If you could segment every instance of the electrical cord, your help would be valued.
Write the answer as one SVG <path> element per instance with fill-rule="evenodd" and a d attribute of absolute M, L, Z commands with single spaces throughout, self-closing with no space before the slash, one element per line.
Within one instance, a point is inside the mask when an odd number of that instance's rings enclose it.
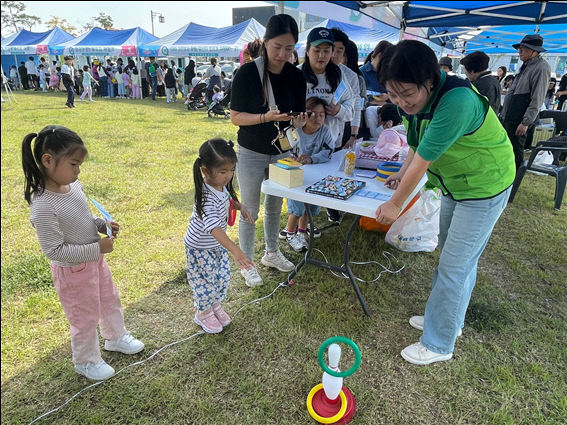
<path fill-rule="evenodd" d="M 111 377 L 105 380 L 96 382 L 84 388 L 72 396 L 59 406 L 41 415 L 27 425 L 31 425 L 45 418 L 58 411 L 80 395 L 88 390 L 104 383 L 117 376 L 126 370 L 135 366 L 141 365 L 152 359 L 161 352 L 168 348 L 189 340 L 200 335 L 207 334 L 203 331 L 199 331 L 189 336 L 173 342 L 166 345 L 156 351 L 151 355 L 145 359 L 138 361 L 126 366 L 118 371 Z M 360 265 L 371 264 L 376 264 L 383 268 L 376 278 L 370 281 L 364 280 L 355 276 L 355 279 L 361 282 L 369 283 L 376 282 L 384 272 L 395 274 L 400 272 L 405 268 L 405 264 L 397 270 L 390 270 L 392 264 L 391 259 L 387 256 L 390 256 L 397 261 L 396 257 L 385 250 L 382 255 L 388 260 L 388 268 L 376 261 L 357 262 L 351 261 L 350 264 Z M 293 279 L 288 283 L 285 281 L 278 284 L 271 293 L 246 303 L 235 312 L 232 317 L 236 318 L 243 309 L 252 304 L 257 303 L 265 299 L 272 297 L 278 289 L 293 284 Z M 332 271 L 332 274 L 340 278 L 349 279 L 348 275 L 344 274 L 340 275 Z M 324 258 L 326 263 L 330 263 L 327 258 L 321 250 L 313 249 L 321 254 Z M 297 264 L 294 269 L 298 273 Z M 307 259 L 307 251 L 304 258 Z"/>

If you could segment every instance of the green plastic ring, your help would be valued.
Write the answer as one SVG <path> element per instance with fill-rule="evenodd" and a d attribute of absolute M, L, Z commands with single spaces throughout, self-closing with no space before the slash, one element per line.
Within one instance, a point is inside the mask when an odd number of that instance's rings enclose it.
<path fill-rule="evenodd" d="M 345 337 L 341 336 L 335 336 L 337 337 L 332 337 L 327 340 L 323 342 L 318 351 L 318 361 L 323 371 L 334 377 L 347 377 L 353 374 L 360 367 L 361 361 L 361 354 L 360 350 L 356 344 L 351 340 Z M 324 353 L 327 347 L 334 343 L 343 343 L 349 345 L 352 349 L 355 355 L 355 361 L 352 367 L 346 371 L 340 372 L 336 372 L 330 369 L 327 365 L 324 360 Z"/>

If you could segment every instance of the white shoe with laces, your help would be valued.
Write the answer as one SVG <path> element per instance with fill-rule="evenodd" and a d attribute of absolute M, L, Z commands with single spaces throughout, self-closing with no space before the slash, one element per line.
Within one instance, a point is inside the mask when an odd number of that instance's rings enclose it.
<path fill-rule="evenodd" d="M 124 354 L 136 354 L 144 349 L 144 344 L 140 341 L 133 337 L 129 331 L 125 331 L 127 332 L 120 338 L 113 340 L 106 340 L 104 346 L 105 350 L 110 351 L 120 352 Z"/>
<path fill-rule="evenodd" d="M 453 353 L 446 354 L 442 354 L 434 352 L 428 349 L 419 342 L 417 342 L 407 347 L 401 351 L 401 356 L 407 361 L 413 364 L 418 365 L 428 365 L 435 362 L 446 361 L 452 358 Z"/>
<path fill-rule="evenodd" d="M 409 320 L 409 324 L 416 329 L 421 330 L 423 331 L 424 323 L 424 316 L 412 316 Z M 462 329 L 459 329 L 458 335 L 456 336 L 460 337 L 462 334 Z"/>
<path fill-rule="evenodd" d="M 268 267 L 276 268 L 280 271 L 285 272 L 291 272 L 295 267 L 293 263 L 286 259 L 286 257 L 282 254 L 279 248 L 276 252 L 268 253 L 268 252 L 263 256 L 261 260 L 262 264 Z"/>
<path fill-rule="evenodd" d="M 263 281 L 258 272 L 256 268 L 257 267 L 251 267 L 249 270 L 243 269 L 240 270 L 242 276 L 244 277 L 246 285 L 249 287 L 254 287 L 263 285 Z"/>
<path fill-rule="evenodd" d="M 89 362 L 82 364 L 75 365 L 74 369 L 78 374 L 82 375 L 91 380 L 100 381 L 107 379 L 111 377 L 115 374 L 115 370 L 104 361 L 105 360 L 100 359 L 100 361 L 96 364 Z"/>
<path fill-rule="evenodd" d="M 306 242 L 304 234 L 303 234 L 299 232 L 295 234 L 293 234 L 287 238 L 287 241 L 292 248 L 293 249 L 297 252 L 301 252 L 308 248 L 307 247 L 307 242 Z"/>

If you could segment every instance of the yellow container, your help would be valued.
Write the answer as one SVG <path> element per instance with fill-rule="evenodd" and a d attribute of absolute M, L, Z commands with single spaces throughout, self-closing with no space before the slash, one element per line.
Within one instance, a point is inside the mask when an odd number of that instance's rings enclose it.
<path fill-rule="evenodd" d="M 345 154 L 345 164 L 344 171 L 346 176 L 352 176 L 354 172 L 356 161 L 356 154 L 354 151 L 350 150 Z"/>

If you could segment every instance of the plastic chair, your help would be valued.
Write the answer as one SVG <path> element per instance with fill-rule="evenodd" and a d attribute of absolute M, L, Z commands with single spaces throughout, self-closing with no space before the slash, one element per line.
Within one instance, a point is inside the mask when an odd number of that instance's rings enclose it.
<path fill-rule="evenodd" d="M 567 181 L 567 163 L 559 166 L 559 159 L 561 155 L 567 153 L 567 136 L 559 136 L 547 141 L 539 142 L 532 151 L 529 159 L 522 163 L 517 172 L 510 196 L 509 202 L 512 202 L 524 176 L 527 170 L 530 170 L 556 177 L 555 204 L 554 209 L 559 210 L 561 205 Z M 538 153 L 543 151 L 549 151 L 554 157 L 553 164 L 533 164 Z"/>

